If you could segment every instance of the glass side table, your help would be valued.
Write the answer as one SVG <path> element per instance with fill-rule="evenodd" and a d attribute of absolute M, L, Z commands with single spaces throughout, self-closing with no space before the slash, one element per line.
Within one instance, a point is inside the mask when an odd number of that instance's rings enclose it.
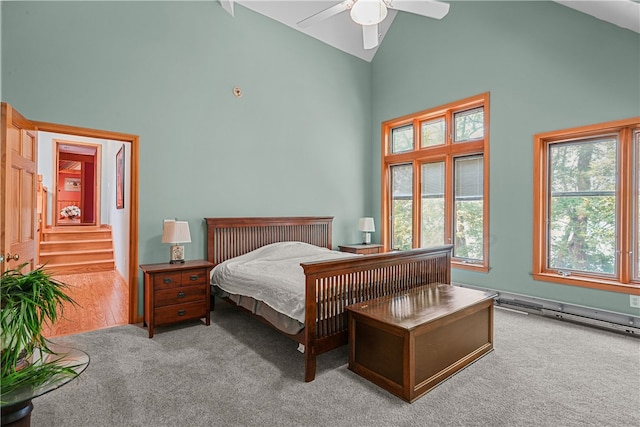
<path fill-rule="evenodd" d="M 90 359 L 88 354 L 80 350 L 59 346 L 54 344 L 49 347 L 57 354 L 47 354 L 44 359 L 47 361 L 57 361 L 62 366 L 71 367 L 75 370 L 76 374 L 71 376 L 64 376 L 60 378 L 55 378 L 40 385 L 35 387 L 31 386 L 26 386 L 1 395 L 0 397 L 1 405 L 1 425 L 15 427 L 30 426 L 30 419 L 33 408 L 32 399 L 43 395 L 59 388 L 73 380 L 83 372 L 89 364 Z"/>

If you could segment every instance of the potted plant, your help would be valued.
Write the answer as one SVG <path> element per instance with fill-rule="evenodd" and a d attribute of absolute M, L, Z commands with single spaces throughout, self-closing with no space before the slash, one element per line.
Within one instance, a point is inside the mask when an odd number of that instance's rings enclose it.
<path fill-rule="evenodd" d="M 48 381 L 75 375 L 74 366 L 65 366 L 57 363 L 55 358 L 45 357 L 54 353 L 49 347 L 49 343 L 43 335 L 43 327 L 46 322 L 53 324 L 63 313 L 63 303 L 76 304 L 74 300 L 65 293 L 67 285 L 54 279 L 41 267 L 25 273 L 21 270 L 28 264 L 22 264 L 16 268 L 2 273 L 0 285 L 0 299 L 1 303 L 0 316 L 1 346 L 1 380 L 2 402 L 7 394 L 20 387 L 36 387 Z"/>

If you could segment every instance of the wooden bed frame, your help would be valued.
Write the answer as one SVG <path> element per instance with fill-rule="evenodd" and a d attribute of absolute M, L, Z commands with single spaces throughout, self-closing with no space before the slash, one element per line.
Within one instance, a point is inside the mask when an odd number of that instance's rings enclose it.
<path fill-rule="evenodd" d="M 430 283 L 450 283 L 451 245 L 437 247 L 362 256 L 301 264 L 306 277 L 305 327 L 296 335 L 284 334 L 304 346 L 305 362 L 305 382 L 314 381 L 316 369 L 316 356 L 346 344 L 348 340 L 346 305 L 396 293 Z M 207 259 L 215 265 L 268 244 L 283 241 L 300 241 L 332 249 L 332 217 L 241 217 L 237 218 L 205 218 L 207 226 Z M 259 316 L 254 316 L 265 323 L 270 324 Z"/>

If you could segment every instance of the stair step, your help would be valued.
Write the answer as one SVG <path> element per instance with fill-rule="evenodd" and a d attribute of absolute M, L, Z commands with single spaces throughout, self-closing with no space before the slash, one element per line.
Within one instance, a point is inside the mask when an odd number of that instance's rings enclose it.
<path fill-rule="evenodd" d="M 102 271 L 109 271 L 115 268 L 114 252 L 111 227 L 81 226 L 65 226 L 44 229 L 39 249 L 39 263 L 53 274 L 69 274 Z"/>
<path fill-rule="evenodd" d="M 111 238 L 111 234 L 110 230 L 96 230 L 79 231 L 59 232 L 43 232 L 43 242 L 56 241 L 67 241 L 84 240 L 88 239 L 91 240 Z"/>
<path fill-rule="evenodd" d="M 100 230 L 109 231 L 112 229 L 109 227 L 104 227 L 92 226 L 86 225 L 88 226 L 69 226 L 47 227 L 43 229 L 43 232 L 48 233 L 57 233 L 74 232 L 93 231 Z"/>
<path fill-rule="evenodd" d="M 86 262 L 96 261 L 113 260 L 113 249 L 100 249 L 96 250 L 71 250 L 55 252 L 40 251 L 40 262 L 45 263 L 61 264 L 63 263 Z"/>
<path fill-rule="evenodd" d="M 97 249 L 87 250 L 83 249 L 77 250 L 72 250 L 50 251 L 41 251 L 39 256 L 47 256 L 70 255 L 93 254 L 107 253 L 112 254 L 114 249 L 106 248 L 108 249 Z"/>
<path fill-rule="evenodd" d="M 83 250 L 110 249 L 114 247 L 111 239 L 107 238 L 108 239 L 98 239 L 76 240 L 45 241 L 40 243 L 40 252 L 48 252 L 65 251 L 82 244 Z"/>
<path fill-rule="evenodd" d="M 84 273 L 103 271 L 110 271 L 115 269 L 115 262 L 112 260 L 108 261 L 93 261 L 61 263 L 57 264 L 53 263 L 48 263 L 44 264 L 44 270 L 53 275 Z"/>

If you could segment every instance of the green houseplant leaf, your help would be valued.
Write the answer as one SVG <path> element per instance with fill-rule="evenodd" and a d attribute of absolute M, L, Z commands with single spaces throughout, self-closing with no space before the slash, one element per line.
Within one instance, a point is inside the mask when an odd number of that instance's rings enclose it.
<path fill-rule="evenodd" d="M 36 386 L 61 375 L 74 375 L 73 367 L 60 367 L 55 361 L 44 361 L 42 354 L 53 354 L 43 333 L 43 327 L 45 323 L 53 324 L 63 313 L 63 303 L 77 304 L 72 298 L 66 294 L 67 285 L 54 279 L 41 267 L 22 274 L 22 269 L 28 264 L 22 264 L 16 268 L 3 272 L 0 284 L 0 300 L 1 304 L 0 317 L 1 341 L 1 378 L 2 395 L 18 387 L 30 385 Z M 20 363 L 26 359 L 29 363 L 25 366 Z"/>

